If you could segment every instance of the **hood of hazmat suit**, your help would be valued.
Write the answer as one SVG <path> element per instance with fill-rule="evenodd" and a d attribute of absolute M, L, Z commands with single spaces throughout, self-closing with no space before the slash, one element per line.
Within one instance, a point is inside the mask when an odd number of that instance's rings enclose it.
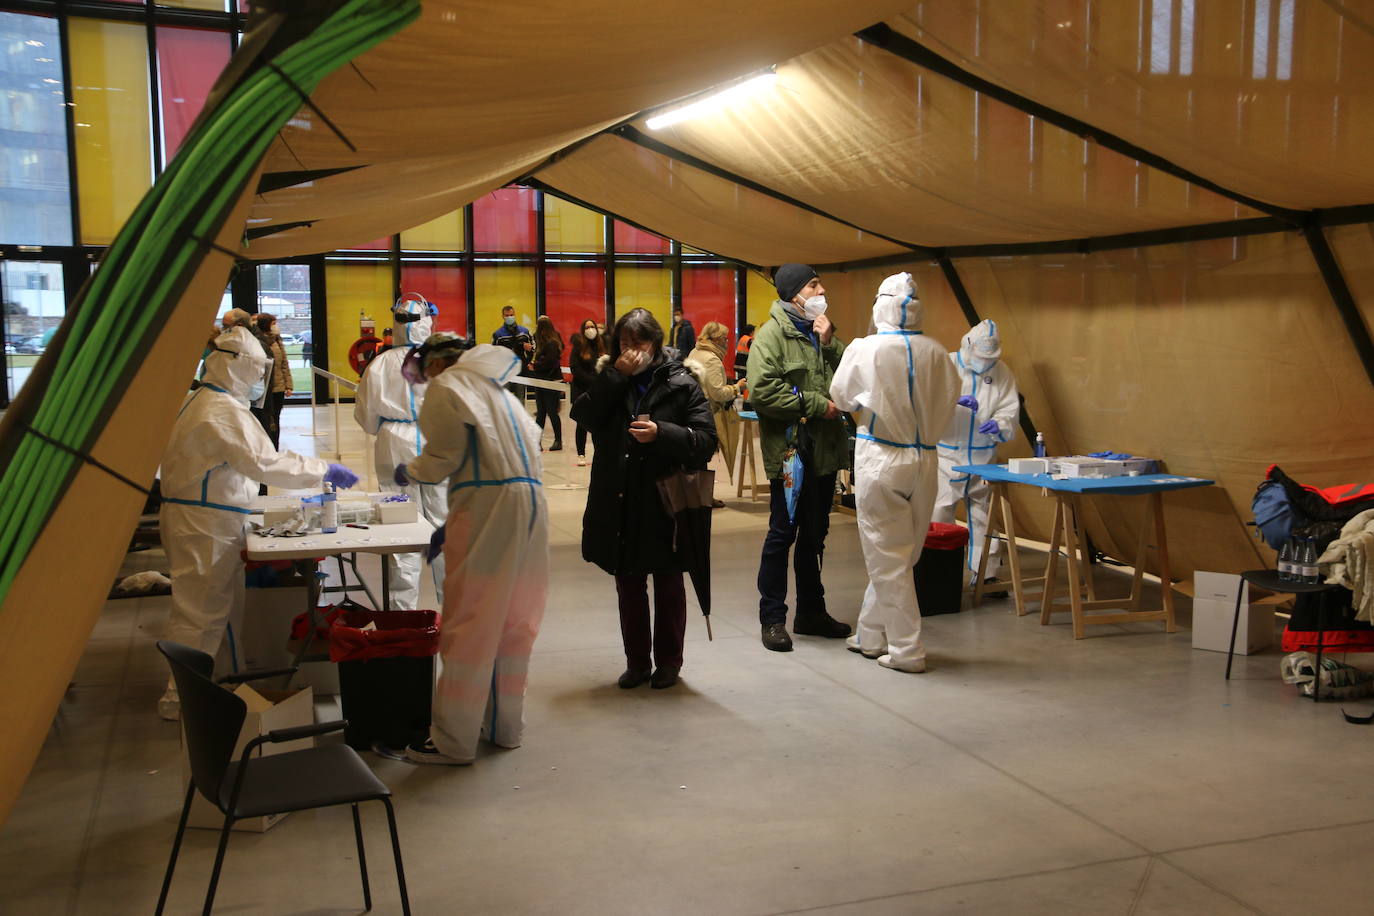
<path fill-rule="evenodd" d="M 354 418 L 363 430 L 375 437 L 373 458 L 378 486 L 383 492 L 407 494 L 416 504 L 421 518 L 439 528 L 447 519 L 447 495 L 442 486 L 411 485 L 403 488 L 394 483 L 395 467 L 413 461 L 423 449 L 424 441 L 418 421 L 427 385 L 412 385 L 403 376 L 402 365 L 408 355 L 431 336 L 433 319 L 428 303 L 409 297 L 398 302 L 394 310 L 393 339 L 397 344 L 376 356 L 362 374 L 355 397 Z M 421 554 L 389 554 L 386 559 L 392 579 L 391 599 L 394 610 L 418 609 L 420 576 L 423 566 Z M 434 571 L 441 595 L 442 567 L 439 563 Z M 419 316 L 411 321 L 402 321 L 401 316 Z"/>
<path fill-rule="evenodd" d="M 925 652 L 920 640 L 920 618 L 911 570 L 921 551 L 932 514 L 938 475 L 935 448 L 938 435 L 948 424 L 958 396 L 959 379 L 943 346 L 921 333 L 922 309 L 909 273 L 887 277 L 881 284 L 872 309 L 876 333 L 852 342 L 846 349 L 830 389 L 831 399 L 842 409 L 852 412 L 858 427 L 854 471 L 859 534 L 869 580 L 852 646 L 892 669 L 923 671 Z"/>
<path fill-rule="evenodd" d="M 521 744 L 524 696 L 530 652 L 542 620 L 548 583 L 548 516 L 543 489 L 538 426 L 504 385 L 519 373 L 521 363 L 508 348 L 482 343 L 463 353 L 456 363 L 429 381 L 419 421 L 425 438 L 423 453 L 406 467 L 411 479 L 432 483 L 448 482 L 449 506 L 445 545 L 444 626 L 441 636 L 442 672 L 434 691 L 431 737 L 439 752 L 459 760 L 473 759 L 483 730 L 499 746 L 512 747 Z"/>
<path fill-rule="evenodd" d="M 279 453 L 247 406 L 247 392 L 261 377 L 266 361 L 259 343 L 246 328 L 234 327 L 218 336 L 208 357 L 202 386 L 188 395 L 177 417 L 161 463 L 161 528 L 173 579 L 172 610 L 169 639 L 215 654 L 222 638 L 225 623 L 233 613 L 241 613 L 243 590 L 243 563 L 240 554 L 245 545 L 245 524 L 261 482 L 287 488 L 319 487 L 329 464 L 325 461 L 287 451 Z"/>

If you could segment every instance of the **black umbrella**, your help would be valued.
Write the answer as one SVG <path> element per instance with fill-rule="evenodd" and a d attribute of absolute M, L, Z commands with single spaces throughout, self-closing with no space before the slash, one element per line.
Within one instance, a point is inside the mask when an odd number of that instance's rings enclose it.
<path fill-rule="evenodd" d="M 711 470 L 678 472 L 659 479 L 657 484 L 664 507 L 675 523 L 674 547 L 684 560 L 705 620 L 709 639 L 713 640 L 710 619 L 711 594 L 710 571 L 710 539 L 712 504 L 714 497 L 715 472 Z"/>

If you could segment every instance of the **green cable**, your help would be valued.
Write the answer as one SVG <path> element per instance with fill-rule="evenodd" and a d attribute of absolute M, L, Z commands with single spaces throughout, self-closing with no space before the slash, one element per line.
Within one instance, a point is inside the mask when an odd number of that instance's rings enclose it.
<path fill-rule="evenodd" d="M 199 262 L 204 243 L 189 237 L 208 239 L 217 233 L 239 192 L 282 125 L 302 106 L 298 92 L 272 69 L 262 68 L 242 82 L 211 115 L 201 120 L 171 164 L 132 213 L 72 310 L 68 332 L 47 389 L 34 411 L 32 425 L 61 442 L 87 448 L 100 431 L 99 416 L 118 399 L 112 388 L 152 342 L 157 329 L 151 326 Z M 4 597 L 79 463 L 79 459 L 22 431 L 13 459 L 0 477 L 0 602 Z M 305 38 L 283 51 L 272 63 L 308 94 L 334 69 L 403 28 L 419 15 L 418 0 L 350 0 Z M 111 349 L 108 342 L 116 338 L 125 345 Z M 149 306 L 130 311 L 130 303 Z"/>

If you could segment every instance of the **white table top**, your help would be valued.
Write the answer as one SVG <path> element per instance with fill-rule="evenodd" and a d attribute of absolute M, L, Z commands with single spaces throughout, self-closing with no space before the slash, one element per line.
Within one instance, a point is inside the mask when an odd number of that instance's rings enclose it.
<path fill-rule="evenodd" d="M 279 559 L 301 559 L 356 552 L 379 554 L 389 554 L 417 552 L 427 547 L 434 529 L 430 523 L 422 519 L 415 522 L 403 524 L 373 524 L 365 528 L 340 527 L 335 534 L 310 533 L 302 537 L 264 537 L 250 532 L 247 537 L 247 558 L 257 561 Z"/>

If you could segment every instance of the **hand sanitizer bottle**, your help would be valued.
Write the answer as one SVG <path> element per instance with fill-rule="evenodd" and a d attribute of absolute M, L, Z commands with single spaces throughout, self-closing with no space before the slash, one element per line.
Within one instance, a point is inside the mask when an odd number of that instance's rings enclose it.
<path fill-rule="evenodd" d="M 337 496 L 333 484 L 325 483 L 321 498 L 321 532 L 325 534 L 337 533 Z"/>
<path fill-rule="evenodd" d="M 1037 458 L 1042 458 L 1046 457 L 1046 449 L 1044 435 L 1042 432 L 1037 432 L 1034 445 L 1034 451 L 1033 456 Z"/>

